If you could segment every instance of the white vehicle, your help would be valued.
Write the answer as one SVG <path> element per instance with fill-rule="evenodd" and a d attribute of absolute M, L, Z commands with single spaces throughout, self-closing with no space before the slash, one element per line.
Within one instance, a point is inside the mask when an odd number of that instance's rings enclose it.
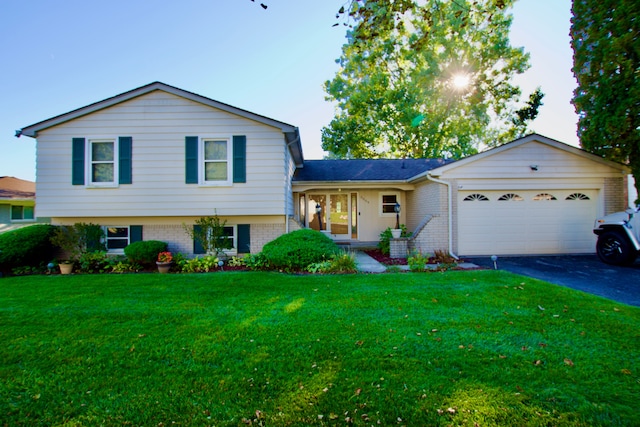
<path fill-rule="evenodd" d="M 630 208 L 623 212 L 617 212 L 598 219 L 596 220 L 593 232 L 598 236 L 596 247 L 598 256 L 604 263 L 615 265 L 629 265 L 633 264 L 640 253 L 640 207 Z"/>

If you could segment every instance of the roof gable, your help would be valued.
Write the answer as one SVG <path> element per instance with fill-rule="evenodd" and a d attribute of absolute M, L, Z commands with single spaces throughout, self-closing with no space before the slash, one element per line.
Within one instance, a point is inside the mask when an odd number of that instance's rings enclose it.
<path fill-rule="evenodd" d="M 435 169 L 429 173 L 433 176 L 439 176 L 443 174 L 483 160 L 507 151 L 521 147 L 526 144 L 533 143 L 537 143 L 560 150 L 567 153 L 622 171 L 628 171 L 627 166 L 603 158 L 583 150 L 538 134 L 531 134 L 505 144 L 466 158 L 451 163 Z"/>
<path fill-rule="evenodd" d="M 197 102 L 217 109 L 279 129 L 284 133 L 286 142 L 297 165 L 302 165 L 303 157 L 299 131 L 297 127 L 226 104 L 161 82 L 155 82 L 86 106 L 25 127 L 16 132 L 16 137 L 23 135 L 36 138 L 39 131 L 47 129 L 95 112 L 152 92 L 159 90 Z"/>

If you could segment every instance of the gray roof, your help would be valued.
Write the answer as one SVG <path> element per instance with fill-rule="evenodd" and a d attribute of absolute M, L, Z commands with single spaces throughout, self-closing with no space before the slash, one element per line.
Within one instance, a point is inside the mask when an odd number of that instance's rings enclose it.
<path fill-rule="evenodd" d="M 305 160 L 303 168 L 297 169 L 293 178 L 294 182 L 322 182 L 345 181 L 406 181 L 418 175 L 449 163 L 454 160 L 436 159 L 352 159 L 350 160 Z"/>

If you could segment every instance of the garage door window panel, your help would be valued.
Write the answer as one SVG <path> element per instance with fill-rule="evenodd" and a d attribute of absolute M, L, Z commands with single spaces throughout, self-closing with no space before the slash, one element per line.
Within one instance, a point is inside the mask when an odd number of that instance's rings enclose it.
<path fill-rule="evenodd" d="M 514 193 L 508 193 L 503 195 L 497 200 L 500 201 L 524 201 L 524 198 Z"/>
<path fill-rule="evenodd" d="M 583 201 L 590 200 L 590 198 L 586 195 L 582 193 L 574 193 L 568 196 L 567 196 L 565 200 L 576 201 Z"/>
<path fill-rule="evenodd" d="M 489 198 L 482 194 L 476 193 L 469 195 L 464 198 L 463 201 L 489 201 Z"/>
<path fill-rule="evenodd" d="M 540 193 L 533 198 L 534 201 L 556 201 L 557 199 L 556 197 L 550 194 L 546 193 Z"/>

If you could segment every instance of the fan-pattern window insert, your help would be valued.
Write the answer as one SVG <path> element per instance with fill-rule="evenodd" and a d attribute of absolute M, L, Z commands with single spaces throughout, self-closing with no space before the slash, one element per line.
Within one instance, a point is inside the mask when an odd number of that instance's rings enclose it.
<path fill-rule="evenodd" d="M 514 193 L 508 193 L 503 195 L 497 200 L 502 201 L 524 201 L 524 198 Z"/>
<path fill-rule="evenodd" d="M 550 194 L 546 193 L 540 193 L 533 198 L 534 201 L 549 200 L 556 200 L 558 199 L 554 196 Z"/>
<path fill-rule="evenodd" d="M 590 198 L 586 195 L 582 193 L 574 193 L 568 196 L 567 196 L 565 200 L 590 200 Z"/>
<path fill-rule="evenodd" d="M 489 201 L 489 197 L 488 199 L 485 195 L 477 193 L 475 193 L 465 197 L 463 201 Z"/>

